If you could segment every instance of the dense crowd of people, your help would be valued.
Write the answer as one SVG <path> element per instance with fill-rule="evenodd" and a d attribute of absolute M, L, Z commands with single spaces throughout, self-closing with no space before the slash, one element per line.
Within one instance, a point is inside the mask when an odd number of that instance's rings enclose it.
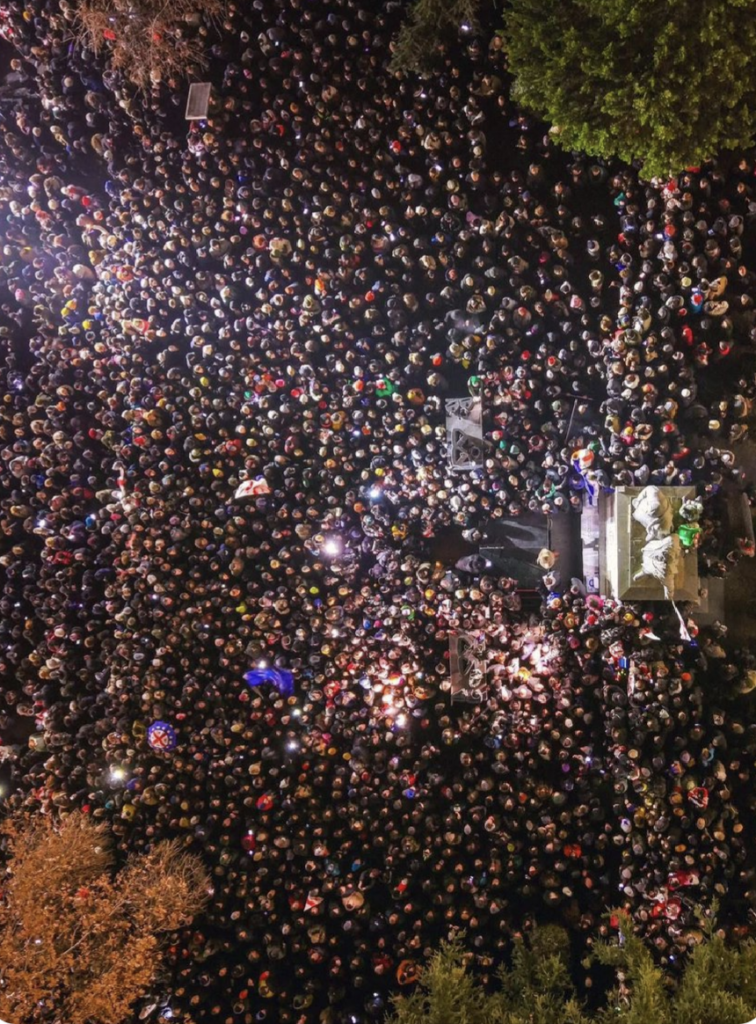
<path fill-rule="evenodd" d="M 71 5 L 32 0 L 0 7 L 0 32 L 14 58 L 0 94 L 1 315 L 0 508 L 2 587 L 0 727 L 10 806 L 61 814 L 75 809 L 110 822 L 124 854 L 177 835 L 205 858 L 214 886 L 207 915 L 173 942 L 161 1013 L 188 1013 L 193 1021 L 343 1024 L 381 1019 L 392 987 L 412 984 L 426 951 L 462 928 L 485 975 L 529 921 L 560 919 L 587 938 L 608 927 L 602 912 L 622 905 L 668 961 L 698 939 L 694 905 L 719 900 L 727 926 L 743 930 L 756 906 L 753 771 L 756 731 L 745 692 L 756 682 L 754 654 L 729 644 L 722 625 L 700 631 L 684 606 L 689 642 L 668 604 L 628 605 L 587 593 L 582 583 L 545 571 L 540 611 L 523 604 L 514 580 L 456 568 L 437 541 L 455 530 L 473 551 L 492 521 L 530 512 L 566 514 L 618 484 L 694 484 L 703 505 L 700 571 L 718 577 L 750 549 L 746 539 L 723 537 L 719 502 L 751 487 L 736 459 L 754 399 L 754 162 L 692 169 L 667 182 L 642 183 L 636 171 L 566 154 L 509 100 L 502 44 L 462 29 L 435 74 L 420 78 L 387 71 L 400 8 L 344 1 L 257 0 L 206 31 L 214 103 L 207 122 L 184 121 L 185 83 L 166 81 L 146 96 L 69 38 Z M 483 401 L 485 459 L 479 470 L 449 473 L 444 400 L 472 394 Z M 449 636 L 459 629 L 485 640 L 487 689 L 479 704 L 449 703 Z M 258 668 L 292 672 L 294 695 L 244 677 Z M 161 721 L 177 742 L 151 746 L 147 729 Z"/>

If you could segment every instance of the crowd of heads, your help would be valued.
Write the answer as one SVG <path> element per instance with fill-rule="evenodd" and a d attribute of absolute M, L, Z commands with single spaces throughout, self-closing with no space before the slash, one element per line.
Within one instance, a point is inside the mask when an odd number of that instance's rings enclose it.
<path fill-rule="evenodd" d="M 510 101 L 501 39 L 461 28 L 432 76 L 392 75 L 388 70 L 399 5 L 258 0 L 205 32 L 214 100 L 206 122 L 184 121 L 185 82 L 167 81 L 140 95 L 101 59 L 70 43 L 71 6 L 33 0 L 0 7 L 0 33 L 15 56 L 0 92 L 0 341 L 3 351 L 0 458 L 2 740 L 9 806 L 62 814 L 76 809 L 111 823 L 123 854 L 176 835 L 204 857 L 214 886 L 207 915 L 172 942 L 162 1009 L 199 1021 L 338 1024 L 382 1019 L 391 989 L 412 984 L 427 950 L 464 928 L 478 971 L 489 974 L 519 930 L 538 920 L 561 920 L 590 942 L 609 907 L 623 905 L 668 962 L 700 938 L 693 908 L 719 899 L 728 928 L 746 925 L 756 902 L 752 776 L 756 739 L 746 696 L 756 665 L 750 652 L 728 643 L 721 625 L 698 632 L 686 607 L 687 641 L 669 604 L 619 604 L 551 571 L 533 608 L 510 578 L 455 568 L 438 539 L 457 534 L 474 550 L 492 522 L 530 512 L 567 514 L 616 484 L 693 484 L 704 505 L 700 571 L 717 576 L 749 551 L 747 539 L 722 536 L 721 501 L 750 486 L 738 462 L 754 395 L 753 161 L 693 169 L 666 182 L 642 183 L 636 171 L 568 154 Z M 485 459 L 470 473 L 449 473 L 444 400 L 467 395 L 483 402 Z M 484 641 L 488 689 L 478 704 L 450 704 L 449 636 L 458 630 Z M 244 679 L 254 669 L 291 672 L 294 695 Z M 169 725 L 177 742 L 154 750 L 147 731 L 155 721 Z"/>

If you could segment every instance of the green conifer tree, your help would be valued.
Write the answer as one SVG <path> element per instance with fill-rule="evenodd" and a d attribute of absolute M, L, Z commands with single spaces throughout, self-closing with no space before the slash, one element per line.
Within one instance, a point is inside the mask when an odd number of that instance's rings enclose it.
<path fill-rule="evenodd" d="M 456 938 L 453 942 L 444 943 L 432 954 L 414 991 L 407 996 L 399 996 L 394 999 L 395 1014 L 392 1019 L 392 1024 L 490 1024 L 489 1000 L 483 988 L 468 971 L 466 963 L 467 958 L 461 938 Z"/>
<path fill-rule="evenodd" d="M 599 157 L 641 162 L 644 177 L 668 176 L 724 152 L 752 147 L 756 128 L 756 0 L 711 0 L 689 4 L 665 0 L 509 0 L 503 7 L 503 36 L 511 75 L 513 100 L 548 123 L 557 141 L 565 148 Z M 407 14 L 394 45 L 392 70 L 428 72 L 446 44 L 459 39 L 460 28 L 474 32 L 480 16 L 488 18 L 497 8 L 490 0 L 417 0 Z"/>
<path fill-rule="evenodd" d="M 491 997 L 489 1004 L 489 1020 L 508 1024 L 589 1024 L 577 999 L 570 968 L 570 944 L 565 930 L 555 926 L 544 926 L 534 930 L 527 939 L 516 937 L 510 966 L 502 965 L 498 974 L 501 985 L 500 991 Z"/>
<path fill-rule="evenodd" d="M 436 57 L 446 41 L 457 37 L 462 26 L 469 32 L 477 31 L 480 0 L 416 0 L 400 29 L 393 51 L 391 70 L 395 72 L 417 71 L 424 72 L 430 70 Z"/>
<path fill-rule="evenodd" d="M 709 915 L 699 914 L 703 940 L 691 951 L 679 983 L 673 984 L 656 963 L 641 939 L 633 934 L 631 922 L 627 916 L 619 914 L 620 928 L 618 942 L 597 944 L 593 955 L 598 962 L 614 966 L 623 978 L 621 986 L 613 990 L 597 1024 L 618 1020 L 626 1024 L 644 1024 L 650 1020 L 660 1024 L 745 1024 L 756 1016 L 756 943 L 749 941 L 733 947 L 726 944 L 723 933 L 715 928 L 716 905 Z"/>
<path fill-rule="evenodd" d="M 708 0 L 690 5 L 663 0 L 510 0 L 504 11 L 506 47 L 510 70 L 514 77 L 513 99 L 552 125 L 557 138 L 565 148 L 599 156 L 641 161 L 643 174 L 647 178 L 675 173 L 726 150 L 752 146 L 756 119 L 756 0 Z"/>
<path fill-rule="evenodd" d="M 601 1010 L 598 1019 L 600 1024 L 609 1024 L 610 1020 L 619 1020 L 627 1024 L 672 1024 L 670 996 L 665 981 L 664 973 L 641 938 L 634 934 L 630 918 L 624 914 L 619 914 L 619 940 L 611 943 L 597 943 L 593 957 L 600 963 L 614 967 L 617 973 L 618 985 L 609 993 L 607 1006 Z"/>
<path fill-rule="evenodd" d="M 591 1012 L 578 1000 L 571 966 L 569 938 L 563 929 L 550 926 L 537 928 L 526 938 L 516 938 L 509 964 L 499 968 L 497 989 L 489 993 L 468 969 L 475 956 L 466 952 L 461 938 L 443 945 L 431 956 L 414 993 L 393 999 L 393 1013 L 386 1024 L 745 1024 L 756 1016 L 756 941 L 730 946 L 715 928 L 713 914 L 701 916 L 700 943 L 692 950 L 679 981 L 662 967 L 642 938 L 635 934 L 629 916 L 618 913 L 619 933 L 611 942 L 599 941 L 585 965 L 595 962 L 614 968 L 617 980 L 601 1006 Z"/>

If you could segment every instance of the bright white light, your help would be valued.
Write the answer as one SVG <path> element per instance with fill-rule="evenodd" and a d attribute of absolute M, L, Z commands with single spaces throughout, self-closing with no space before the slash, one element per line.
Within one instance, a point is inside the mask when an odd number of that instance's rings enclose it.
<path fill-rule="evenodd" d="M 292 712 L 292 716 L 295 717 L 300 717 L 302 713 L 301 709 L 297 708 L 295 708 Z"/>
<path fill-rule="evenodd" d="M 407 716 L 404 714 L 399 714 L 396 719 L 396 724 L 401 727 L 404 727 L 407 723 Z"/>
<path fill-rule="evenodd" d="M 341 542 L 336 538 L 329 538 L 324 545 L 324 551 L 327 555 L 334 556 L 338 555 L 341 551 Z"/>
<path fill-rule="evenodd" d="M 298 749 L 299 747 L 298 743 L 296 741 L 292 740 L 292 741 L 288 742 L 287 747 L 288 750 L 293 751 Z"/>
<path fill-rule="evenodd" d="M 110 776 L 111 780 L 115 782 L 119 782 L 123 781 L 126 777 L 126 769 L 117 766 L 110 769 Z"/>
<path fill-rule="evenodd" d="M 382 493 L 380 487 L 375 486 L 370 489 L 369 496 L 374 499 L 380 498 Z"/>
<path fill-rule="evenodd" d="M 264 660 L 260 660 L 257 664 L 258 669 L 264 669 L 268 667 L 268 665 L 267 661 L 263 659 Z"/>

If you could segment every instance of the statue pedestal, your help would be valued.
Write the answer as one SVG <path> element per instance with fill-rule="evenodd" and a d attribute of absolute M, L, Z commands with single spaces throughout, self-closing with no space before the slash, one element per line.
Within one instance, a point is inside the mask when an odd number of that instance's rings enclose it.
<path fill-rule="evenodd" d="M 716 621 L 725 622 L 725 582 L 724 578 L 703 577 L 701 581 L 703 592 L 697 609 L 694 614 L 696 623 L 700 626 L 711 625 Z"/>
<path fill-rule="evenodd" d="M 599 539 L 600 593 L 624 601 L 667 600 L 662 583 L 647 577 L 634 581 L 633 576 L 641 568 L 641 553 L 647 535 L 644 527 L 633 519 L 631 501 L 645 489 L 641 487 L 617 487 L 612 494 L 601 494 L 599 502 Z M 676 577 L 673 598 L 679 602 L 699 602 L 698 556 L 696 550 L 688 550 L 683 555 L 679 571 Z M 676 513 L 683 501 L 695 498 L 695 487 L 661 487 L 661 491 L 671 502 Z"/>

